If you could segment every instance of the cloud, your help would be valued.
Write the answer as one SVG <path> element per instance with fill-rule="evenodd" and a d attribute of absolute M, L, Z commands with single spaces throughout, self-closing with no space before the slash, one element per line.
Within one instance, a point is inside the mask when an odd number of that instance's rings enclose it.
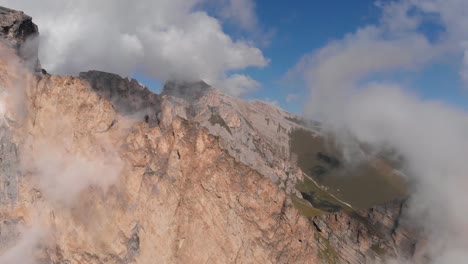
<path fill-rule="evenodd" d="M 15 264 L 19 263 L 26 264 L 35 264 L 37 263 L 36 259 L 37 249 L 41 244 L 41 240 L 45 238 L 46 236 L 45 232 L 43 227 L 39 227 L 37 224 L 28 228 L 23 227 L 21 231 L 21 235 L 18 241 L 10 248 L 7 251 L 0 255 L 0 263 L 5 264 Z"/>
<path fill-rule="evenodd" d="M 82 153 L 69 151 L 63 144 L 57 144 L 57 142 L 46 138 L 38 138 L 32 142 L 28 142 L 28 149 L 21 156 L 23 170 L 33 174 L 32 181 L 37 185 L 48 201 L 64 206 L 73 206 L 78 199 L 80 194 L 92 187 L 98 188 L 105 192 L 109 187 L 117 182 L 123 168 L 123 162 L 118 155 L 116 149 L 109 144 L 104 144 L 104 140 L 96 142 L 96 150 Z"/>
<path fill-rule="evenodd" d="M 241 28 L 245 30 L 253 32 L 259 30 L 259 23 L 257 17 L 255 13 L 255 5 L 254 1 L 250 0 L 225 0 L 221 1 L 222 5 L 220 13 L 221 13 L 221 17 L 225 19 L 230 20 L 237 24 Z"/>
<path fill-rule="evenodd" d="M 440 52 L 438 47 L 433 47 L 424 36 L 417 34 L 408 34 L 394 38 L 386 39 L 382 36 L 386 33 L 379 28 L 369 26 L 358 30 L 355 34 L 346 35 L 343 40 L 333 42 L 315 53 L 304 56 L 297 66 L 302 69 L 308 84 L 312 87 L 312 98 L 314 102 L 308 105 L 313 108 L 308 111 L 333 113 L 334 103 L 340 96 L 346 97 L 348 92 L 354 92 L 354 84 L 373 74 L 398 70 L 415 70 L 422 65 L 434 59 L 436 55 Z"/>
<path fill-rule="evenodd" d="M 221 21 L 226 23 L 233 27 L 237 33 L 241 33 L 240 35 L 246 36 L 252 42 L 261 47 L 268 47 L 276 33 L 276 28 L 266 28 L 259 20 L 256 13 L 256 5 L 254 0 L 206 0 L 206 6 L 210 8 L 214 9 L 214 14 L 221 19 Z"/>
<path fill-rule="evenodd" d="M 245 75 L 235 74 L 233 74 L 227 78 L 222 82 L 218 83 L 217 86 L 220 87 L 225 90 L 228 94 L 239 97 L 243 96 L 256 90 L 260 87 L 260 84 L 256 81 Z"/>
<path fill-rule="evenodd" d="M 296 94 L 288 94 L 285 99 L 285 100 L 287 103 L 291 103 L 298 100 L 299 98 L 300 97 Z"/>
<path fill-rule="evenodd" d="M 35 93 L 41 93 L 29 85 L 37 85 L 37 79 L 27 67 L 29 63 L 24 63 L 15 55 L 15 51 L 0 44 L 0 113 L 0 126 L 2 130 L 2 144 L 9 146 L 5 151 L 19 159 L 19 164 L 12 158 L 6 159 L 6 164 L 12 166 L 12 174 L 16 169 L 19 174 L 17 190 L 21 195 L 11 199 L 19 199 L 17 205 L 23 208 L 17 213 L 15 208 L 3 208 L 2 213 L 6 222 L 11 220 L 12 224 L 5 227 L 7 241 L 0 255 L 0 263 L 5 264 L 23 263 L 28 264 L 43 263 L 47 260 L 40 261 L 47 255 L 43 252 L 51 246 L 51 235 L 55 231 L 50 228 L 51 209 L 69 210 L 80 202 L 79 196 L 89 190 L 105 191 L 117 182 L 125 163 L 119 156 L 118 147 L 108 134 L 100 134 L 91 133 L 89 137 L 83 135 L 80 143 L 72 136 L 78 131 L 76 113 L 85 114 L 79 110 L 73 111 L 73 105 L 67 104 L 72 116 L 61 113 L 58 119 L 56 113 L 57 105 L 46 100 L 40 100 Z M 30 112 L 32 102 L 28 100 L 26 93 L 36 95 L 31 98 L 35 103 L 35 113 Z M 34 200 L 25 205 L 19 205 L 26 196 Z M 29 190 L 41 195 L 29 197 Z M 15 142 L 18 145 L 14 148 L 9 145 Z M 34 126 L 30 122 L 34 115 Z M 28 179 L 24 184 L 21 179 Z M 20 199 L 23 193 L 27 195 Z M 18 141 L 11 139 L 18 137 Z M 8 239 L 12 239 L 10 246 Z M 12 231 L 15 235 L 7 233 Z"/>
<path fill-rule="evenodd" d="M 203 80 L 209 83 L 223 83 L 224 88 L 232 82 L 226 81 L 231 77 L 226 73 L 250 67 L 263 67 L 269 63 L 260 50 L 249 41 L 233 39 L 223 31 L 220 21 L 199 9 L 207 0 L 166 0 L 150 1 L 102 0 L 68 1 L 48 0 L 39 2 L 23 0 L 1 0 L 0 4 L 13 8 L 22 10 L 31 15 L 40 28 L 40 59 L 43 67 L 52 73 L 71 74 L 93 69 L 112 72 L 127 76 L 138 70 L 149 76 L 165 81 L 173 79 L 188 81 Z M 247 29 L 253 27 L 257 24 L 252 1 L 226 1 L 225 8 L 226 16 L 239 22 L 242 21 L 241 27 Z M 236 87 L 242 90 L 250 87 Z M 233 86 L 230 90 L 237 89 Z"/>
<path fill-rule="evenodd" d="M 125 163 L 119 158 L 118 147 L 103 135 L 93 135 L 92 149 L 85 149 L 84 145 L 76 146 L 74 140 L 70 140 L 70 135 L 74 135 L 77 130 L 76 125 L 77 121 L 73 107 L 67 105 L 71 114 L 60 114 L 61 118 L 56 118 L 55 113 L 57 105 L 45 105 L 38 106 L 35 100 L 36 109 L 30 108 L 30 102 L 27 97 L 26 93 L 36 92 L 31 86 L 36 85 L 37 80 L 27 67 L 29 63 L 20 61 L 18 57 L 13 54 L 13 50 L 0 45 L 0 73 L 3 77 L 0 81 L 0 127 L 20 136 L 22 132 L 16 129 L 28 130 L 26 122 L 28 117 L 35 116 L 34 124 L 37 130 L 29 131 L 27 138 L 19 144 L 17 154 L 21 164 L 18 169 L 21 173 L 30 175 L 34 185 L 45 195 L 47 200 L 53 203 L 68 206 L 75 202 L 80 194 L 91 187 L 99 188 L 105 191 L 112 185 L 116 183 Z M 86 114 L 79 111 L 80 115 Z M 30 112 L 35 109 L 35 113 Z M 45 122 L 41 126 L 40 122 Z"/>
<path fill-rule="evenodd" d="M 408 94 L 400 85 L 384 83 L 373 83 L 364 87 L 360 87 L 361 91 L 351 95 L 340 109 L 342 113 L 342 119 L 333 125 L 349 132 L 354 138 L 371 146 L 378 152 L 390 148 L 395 150 L 404 157 L 405 163 L 404 171 L 414 185 L 414 191 L 410 200 L 410 218 L 418 225 L 428 232 L 430 244 L 428 253 L 433 260 L 431 263 L 455 263 L 441 261 L 437 258 L 445 255 L 450 258 L 453 250 L 468 248 L 468 233 L 465 229 L 468 225 L 468 217 L 461 208 L 465 208 L 468 195 L 464 190 L 468 182 L 466 158 L 468 154 L 468 114 L 464 112 L 439 102 L 424 101 L 414 95 Z M 468 260 L 468 255 L 464 255 L 464 260 Z"/>
<path fill-rule="evenodd" d="M 404 157 L 405 163 L 402 169 L 414 184 L 409 216 L 415 223 L 428 232 L 429 240 L 427 251 L 432 263 L 463 263 L 468 261 L 468 217 L 462 208 L 466 208 L 468 199 L 465 189 L 468 182 L 466 157 L 468 157 L 468 113 L 441 102 L 426 101 L 408 91 L 407 87 L 391 81 L 377 81 L 372 78 L 374 74 L 389 73 L 397 71 L 414 72 L 441 59 L 454 58 L 460 65 L 460 78 L 466 78 L 468 27 L 466 12 L 468 2 L 456 0 L 445 1 L 431 0 L 402 0 L 389 2 L 379 2 L 378 6 L 382 9 L 382 16 L 377 24 L 364 26 L 338 40 L 332 41 L 324 47 L 304 56 L 291 72 L 301 74 L 310 88 L 311 94 L 306 111 L 309 117 L 321 120 L 327 130 L 337 136 L 344 148 L 345 154 L 352 158 L 362 153 L 350 139 L 355 139 L 370 146 L 374 153 L 389 149 L 395 150 Z M 430 38 L 419 29 L 428 24 L 441 28 Z"/>

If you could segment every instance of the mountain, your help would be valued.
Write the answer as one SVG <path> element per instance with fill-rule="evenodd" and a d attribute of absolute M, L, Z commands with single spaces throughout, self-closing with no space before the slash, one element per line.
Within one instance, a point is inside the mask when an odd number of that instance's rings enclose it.
<path fill-rule="evenodd" d="M 81 73 L 77 76 L 54 76 L 41 69 L 37 56 L 38 30 L 28 15 L 5 8 L 0 8 L 0 108 L 2 116 L 0 130 L 0 263 L 338 263 L 376 263 L 390 257 L 405 257 L 424 261 L 424 237 L 401 217 L 406 208 L 407 184 L 389 160 L 384 157 L 349 167 L 328 135 L 324 134 L 319 123 L 302 119 L 271 104 L 259 101 L 245 101 L 227 95 L 203 82 L 190 83 L 177 81 L 167 82 L 159 95 L 136 81 L 110 73 L 91 71 Z"/>

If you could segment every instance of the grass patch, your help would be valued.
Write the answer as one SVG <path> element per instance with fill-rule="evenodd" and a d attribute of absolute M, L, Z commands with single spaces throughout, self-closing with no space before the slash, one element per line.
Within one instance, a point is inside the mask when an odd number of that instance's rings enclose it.
<path fill-rule="evenodd" d="M 335 212 L 341 209 L 346 209 L 349 207 L 338 200 L 325 190 L 316 184 L 313 180 L 306 176 L 305 176 L 303 181 L 299 181 L 296 185 L 296 189 L 300 191 L 305 199 L 311 203 L 314 207 L 322 210 L 328 212 Z"/>
<path fill-rule="evenodd" d="M 373 244 L 370 248 L 371 250 L 375 252 L 378 256 L 383 257 L 387 255 L 387 251 L 378 244 Z"/>
<path fill-rule="evenodd" d="M 328 213 L 325 211 L 323 211 L 312 206 L 311 206 L 309 202 L 294 195 L 291 195 L 291 200 L 293 204 L 294 207 L 303 215 L 307 217 L 313 217 L 322 215 Z"/>
<path fill-rule="evenodd" d="M 146 167 L 144 174 L 144 176 L 152 176 L 157 174 L 157 172 L 152 170 L 150 167 Z"/>
<path fill-rule="evenodd" d="M 290 146 L 291 156 L 297 158 L 297 163 L 301 170 L 321 186 L 326 187 L 321 191 L 313 186 L 305 180 L 297 186 L 298 190 L 302 192 L 311 193 L 326 200 L 333 196 L 342 201 L 350 204 L 355 209 L 365 209 L 391 201 L 406 197 L 407 193 L 406 183 L 402 177 L 394 173 L 392 166 L 383 159 L 375 159 L 355 164 L 347 164 L 343 160 L 341 153 L 337 148 L 335 142 L 331 139 L 327 139 L 312 132 L 305 129 L 296 129 L 290 132 Z"/>
<path fill-rule="evenodd" d="M 325 263 L 332 264 L 340 263 L 339 262 L 340 259 L 338 254 L 336 251 L 331 245 L 328 239 L 326 238 L 318 232 L 315 232 L 314 236 L 315 238 L 319 243 L 319 250 L 318 254 L 319 258 Z"/>

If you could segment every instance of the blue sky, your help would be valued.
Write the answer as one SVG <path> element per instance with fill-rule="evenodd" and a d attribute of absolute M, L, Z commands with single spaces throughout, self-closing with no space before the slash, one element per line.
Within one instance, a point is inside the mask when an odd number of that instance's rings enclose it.
<path fill-rule="evenodd" d="M 303 101 L 308 97 L 308 91 L 300 80 L 285 80 L 285 74 L 297 64 L 301 57 L 325 46 L 332 40 L 341 40 L 345 34 L 355 32 L 358 28 L 371 24 L 377 23 L 381 15 L 381 10 L 374 4 L 375 0 L 335 1 L 309 1 L 303 0 L 287 1 L 256 0 L 256 13 L 260 26 L 264 32 L 273 32 L 268 45 L 256 44 L 267 58 L 271 60 L 268 66 L 261 68 L 252 67 L 236 72 L 246 74 L 261 83 L 261 88 L 248 95 L 246 99 L 257 99 L 274 101 L 281 107 L 292 112 L 301 113 L 303 106 Z M 467 96 L 458 73 L 459 67 L 457 60 L 440 61 L 409 72 L 398 72 L 379 76 L 378 79 L 397 81 L 419 96 L 426 99 L 443 101 L 468 110 Z M 234 38 L 247 38 L 254 39 L 256 38 L 226 22 L 222 24 L 224 31 Z M 136 79 L 157 91 L 161 90 L 161 85 L 158 81 L 135 74 Z M 427 23 L 418 30 L 424 33 L 430 39 L 436 34 L 439 29 L 436 25 Z M 285 99 L 290 94 L 295 94 L 297 98 L 289 103 Z"/>
<path fill-rule="evenodd" d="M 354 31 L 357 27 L 374 21 L 379 10 L 374 6 L 373 1 L 364 0 L 350 1 L 308 1 L 304 0 L 290 1 L 286 4 L 282 1 L 273 1 L 261 0 L 256 2 L 260 22 L 274 30 L 275 34 L 269 46 L 263 49 L 265 56 L 271 59 L 270 65 L 262 69 L 252 69 L 246 70 L 250 75 L 262 83 L 262 88 L 250 96 L 254 98 L 262 98 L 277 101 L 280 106 L 290 111 L 301 112 L 302 106 L 298 100 L 290 103 L 284 102 L 287 95 L 293 93 L 306 94 L 299 82 L 295 83 L 282 81 L 285 73 L 295 65 L 303 55 L 326 45 L 329 41 L 341 38 L 345 33 Z"/>

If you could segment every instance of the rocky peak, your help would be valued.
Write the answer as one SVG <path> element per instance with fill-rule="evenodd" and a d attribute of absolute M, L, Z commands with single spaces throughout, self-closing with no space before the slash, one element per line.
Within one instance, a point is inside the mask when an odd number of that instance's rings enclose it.
<path fill-rule="evenodd" d="M 39 37 L 38 27 L 32 22 L 32 18 L 20 11 L 17 11 L 3 7 L 0 7 L 0 37 L 3 43 L 16 50 L 17 54 L 31 67 L 36 70 L 40 70 L 40 66 L 38 58 L 38 52 L 39 44 L 38 35 Z"/>
<path fill-rule="evenodd" d="M 94 71 L 82 72 L 79 74 L 79 78 L 87 81 L 98 95 L 107 100 L 110 101 L 118 112 L 124 115 L 140 115 L 144 118 L 146 122 L 153 124 L 158 124 L 158 119 L 157 115 L 160 111 L 161 100 L 160 96 L 154 93 L 134 79 L 123 78 L 116 74 L 92 70 Z"/>

